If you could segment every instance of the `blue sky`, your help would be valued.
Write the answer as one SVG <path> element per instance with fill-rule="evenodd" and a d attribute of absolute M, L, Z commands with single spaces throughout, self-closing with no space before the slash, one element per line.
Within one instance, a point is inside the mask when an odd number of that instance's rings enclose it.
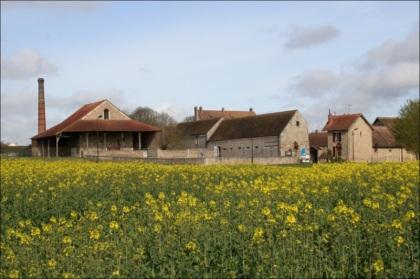
<path fill-rule="evenodd" d="M 195 104 L 210 109 L 225 109 L 247 110 L 250 106 L 258 113 L 295 109 L 302 111 L 310 125 L 310 130 L 323 127 L 329 108 L 337 113 L 363 112 L 371 122 L 377 116 L 394 116 L 407 99 L 419 96 L 419 86 L 419 11 L 419 2 L 61 2 L 1 2 L 1 136 L 3 141 L 27 144 L 30 137 L 36 134 L 37 122 L 37 77 L 45 77 L 47 116 L 47 128 L 62 120 L 84 103 L 106 98 L 121 108 L 130 111 L 139 106 L 147 106 L 170 113 L 179 121 L 192 114 Z"/>

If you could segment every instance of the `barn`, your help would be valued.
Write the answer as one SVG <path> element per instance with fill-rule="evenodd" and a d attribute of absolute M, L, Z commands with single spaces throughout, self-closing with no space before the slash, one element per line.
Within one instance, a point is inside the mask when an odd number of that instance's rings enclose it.
<path fill-rule="evenodd" d="M 157 149 L 159 145 L 160 129 L 155 127 L 132 119 L 120 110 L 107 99 L 83 105 L 77 110 L 63 121 L 46 130 L 45 111 L 44 81 L 41 77 L 38 81 L 38 134 L 31 138 L 32 142 L 32 156 L 50 157 L 75 156 L 75 157 L 84 156 L 104 155 L 109 156 L 122 156 L 133 155 L 143 157 L 148 155 L 142 150 Z"/>

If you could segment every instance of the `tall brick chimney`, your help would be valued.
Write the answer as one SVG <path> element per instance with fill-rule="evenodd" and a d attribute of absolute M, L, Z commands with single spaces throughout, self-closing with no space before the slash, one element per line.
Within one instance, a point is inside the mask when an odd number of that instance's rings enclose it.
<path fill-rule="evenodd" d="M 38 81 L 38 135 L 46 130 L 46 125 L 45 106 L 44 87 L 44 80 L 43 78 L 39 78 Z"/>

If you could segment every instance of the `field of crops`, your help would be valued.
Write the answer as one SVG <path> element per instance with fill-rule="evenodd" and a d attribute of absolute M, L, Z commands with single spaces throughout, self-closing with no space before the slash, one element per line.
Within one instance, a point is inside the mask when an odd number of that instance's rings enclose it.
<path fill-rule="evenodd" d="M 170 166 L 122 162 L 97 163 L 80 161 L 46 161 L 27 159 L 1 160 L 1 205 L 0 277 L 224 277 L 419 277 L 419 168 L 417 163 L 399 164 L 329 164 L 305 168 L 280 166 Z"/>

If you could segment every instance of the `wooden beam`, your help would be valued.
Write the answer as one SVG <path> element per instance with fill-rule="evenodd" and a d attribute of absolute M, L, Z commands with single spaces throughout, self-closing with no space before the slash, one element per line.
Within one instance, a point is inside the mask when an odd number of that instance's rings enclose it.
<path fill-rule="evenodd" d="M 139 132 L 138 135 L 138 142 L 139 140 L 138 146 L 138 150 L 141 150 L 142 148 L 141 136 L 141 132 Z"/>
<path fill-rule="evenodd" d="M 47 150 L 48 154 L 47 155 L 49 159 L 50 156 L 50 140 L 48 137 L 47 144 Z"/>

